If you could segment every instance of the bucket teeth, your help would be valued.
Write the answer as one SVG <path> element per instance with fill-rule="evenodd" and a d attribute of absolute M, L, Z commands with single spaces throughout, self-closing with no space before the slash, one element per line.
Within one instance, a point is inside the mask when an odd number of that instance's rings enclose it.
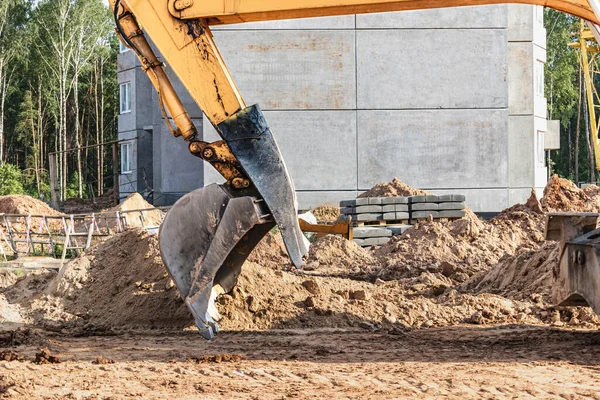
<path fill-rule="evenodd" d="M 269 213 L 260 207 L 262 203 L 251 197 L 234 198 L 228 192 L 218 185 L 211 185 L 205 188 L 196 190 L 183 197 L 174 205 L 165 218 L 159 234 L 161 257 L 193 316 L 202 336 L 211 340 L 219 330 L 218 323 L 220 316 L 215 303 L 218 296 L 231 290 L 236 284 L 242 265 L 250 253 L 262 238 L 275 224 L 264 217 Z"/>

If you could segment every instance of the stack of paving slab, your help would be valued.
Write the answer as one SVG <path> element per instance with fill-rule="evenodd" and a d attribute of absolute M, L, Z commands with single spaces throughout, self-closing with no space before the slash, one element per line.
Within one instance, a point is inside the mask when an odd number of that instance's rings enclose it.
<path fill-rule="evenodd" d="M 365 247 L 384 244 L 388 242 L 392 236 L 399 235 L 416 223 L 430 218 L 437 219 L 457 219 L 465 216 L 465 195 L 425 195 L 423 196 L 359 198 L 340 202 L 341 214 L 351 216 L 352 220 L 357 227 L 353 228 L 354 241 L 358 244 Z"/>
<path fill-rule="evenodd" d="M 410 219 L 413 224 L 419 221 L 431 218 L 436 219 L 459 219 L 465 217 L 465 195 L 449 194 L 447 195 L 432 195 L 414 196 L 408 197 L 409 201 Z"/>

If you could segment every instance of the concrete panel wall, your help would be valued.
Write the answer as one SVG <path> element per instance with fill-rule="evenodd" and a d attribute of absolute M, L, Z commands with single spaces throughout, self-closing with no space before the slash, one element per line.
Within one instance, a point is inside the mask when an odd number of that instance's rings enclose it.
<path fill-rule="evenodd" d="M 358 145 L 360 150 L 358 160 L 359 189 L 367 189 L 379 182 L 389 181 L 396 175 L 408 184 L 429 189 L 460 188 L 459 189 L 508 187 L 508 151 L 506 138 L 507 126 L 507 110 L 481 110 L 423 110 L 401 111 L 359 111 L 358 116 Z"/>
<path fill-rule="evenodd" d="M 266 111 L 265 115 L 281 151 L 297 190 L 332 191 L 356 190 L 357 184 L 357 132 L 356 113 L 352 111 Z M 204 127 L 204 132 L 213 131 L 204 137 L 214 141 L 217 137 L 213 127 L 205 120 Z M 206 174 L 206 179 L 222 180 L 210 166 Z"/>
<path fill-rule="evenodd" d="M 357 29 L 450 29 L 465 28 L 469 29 L 486 28 L 505 28 L 507 25 L 507 5 L 492 5 L 490 6 L 464 7 L 445 9 L 436 9 L 420 11 L 411 11 L 387 13 L 381 13 L 357 15 L 356 18 Z"/>
<path fill-rule="evenodd" d="M 259 103 L 264 110 L 277 109 L 354 109 L 356 105 L 355 52 L 355 35 L 353 31 L 225 31 L 215 32 L 215 39 L 247 104 Z"/>
<path fill-rule="evenodd" d="M 530 191 L 540 173 L 534 164 L 535 139 L 533 115 L 543 108 L 533 95 L 533 59 L 544 55 L 543 46 L 534 47 L 533 41 L 541 38 L 539 27 L 534 26 L 536 14 L 531 6 L 494 5 L 490 6 L 257 23 L 214 27 L 216 41 L 246 102 L 260 104 L 279 144 L 296 186 L 300 208 L 308 208 L 349 198 L 379 182 L 389 181 L 396 176 L 408 183 L 438 193 L 466 193 L 468 205 L 477 211 L 498 211 Z M 187 191 L 222 179 L 211 166 L 190 155 L 184 142 L 170 136 L 158 107 L 156 95 L 152 95 L 153 163 L 156 204 L 168 204 Z M 201 113 L 178 80 L 173 80 L 205 141 L 221 140 L 207 120 L 200 121 Z M 131 67 L 132 60 L 121 60 L 123 68 Z"/>
<path fill-rule="evenodd" d="M 377 30 L 357 32 L 357 53 L 358 109 L 415 109 L 438 108 L 505 108 L 507 104 L 507 90 L 505 80 L 507 68 L 506 47 L 507 38 L 505 30 L 478 30 L 476 36 L 471 30 Z"/>

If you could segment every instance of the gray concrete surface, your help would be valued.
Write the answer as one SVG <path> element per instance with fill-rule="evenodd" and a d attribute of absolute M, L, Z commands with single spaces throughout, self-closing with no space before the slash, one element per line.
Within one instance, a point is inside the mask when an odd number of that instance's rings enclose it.
<path fill-rule="evenodd" d="M 529 186 L 539 187 L 546 168 L 535 159 L 535 134 L 545 129 L 545 98 L 534 93 L 534 61 L 545 61 L 545 31 L 538 25 L 536 7 L 521 5 L 495 5 L 489 6 L 270 22 L 215 27 L 215 39 L 247 104 L 261 103 L 295 184 L 300 210 L 323 205 L 337 205 L 342 199 L 350 199 L 379 182 L 387 182 L 396 176 L 408 184 L 442 195 L 461 193 L 467 195 L 467 206 L 476 211 L 498 211 L 523 198 Z M 134 85 L 133 112 L 119 117 L 120 138 L 152 124 L 153 132 L 144 145 L 147 150 L 151 140 L 152 160 L 138 163 L 152 166 L 151 182 L 156 204 L 169 204 L 188 191 L 222 179 L 210 166 L 189 155 L 185 143 L 170 136 L 158 109 L 157 97 L 131 51 L 119 56 L 119 82 L 130 80 Z M 220 138 L 178 81 L 174 79 L 175 87 L 196 123 L 203 140 L 212 141 Z M 135 157 L 149 157 L 148 151 L 138 148 Z"/>

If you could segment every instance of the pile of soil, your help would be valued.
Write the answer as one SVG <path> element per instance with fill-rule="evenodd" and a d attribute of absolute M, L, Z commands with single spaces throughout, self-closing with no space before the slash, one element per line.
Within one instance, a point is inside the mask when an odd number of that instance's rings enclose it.
<path fill-rule="evenodd" d="M 247 260 L 250 262 L 254 262 L 273 269 L 279 269 L 291 267 L 292 263 L 287 253 L 282 237 L 278 232 L 273 231 L 268 233 L 254 249 L 250 254 Z"/>
<path fill-rule="evenodd" d="M 554 283 L 558 265 L 559 247 L 557 242 L 546 242 L 539 249 L 531 251 L 523 251 L 516 255 L 503 257 L 497 265 L 473 278 L 466 286 L 478 293 L 492 293 L 512 299 L 523 300 L 539 298 L 544 301 L 551 303 L 551 288 Z"/>
<path fill-rule="evenodd" d="M 541 201 L 542 206 L 547 212 L 568 211 L 593 211 L 597 210 L 597 205 L 592 202 L 590 197 L 585 191 L 580 189 L 572 182 L 566 179 L 554 175 L 548 182 L 544 190 L 544 196 Z"/>
<path fill-rule="evenodd" d="M 386 183 L 382 183 L 378 184 L 369 190 L 363 193 L 358 196 L 359 198 L 376 197 L 387 197 L 406 196 L 410 196 L 425 195 L 430 193 L 410 186 L 405 184 L 397 178 L 393 178 L 392 182 Z"/>
<path fill-rule="evenodd" d="M 340 207 L 321 206 L 321 207 L 316 208 L 311 211 L 319 223 L 335 223 L 339 219 L 340 215 Z"/>
<path fill-rule="evenodd" d="M 102 195 L 92 199 L 87 199 L 73 198 L 65 200 L 64 202 L 60 203 L 60 209 L 67 214 L 73 214 L 94 213 L 113 207 L 115 204 L 114 189 L 110 189 Z"/>
<path fill-rule="evenodd" d="M 108 212 L 118 212 L 144 210 L 143 212 L 139 212 L 123 213 L 122 215 L 126 222 L 125 222 L 128 227 L 148 227 L 159 226 L 162 221 L 162 211 L 156 208 L 149 203 L 138 193 L 132 193 L 120 204 L 105 211 Z"/>
<path fill-rule="evenodd" d="M 316 271 L 320 274 L 345 276 L 354 275 L 367 275 L 371 273 L 372 269 L 378 265 L 378 261 L 373 257 L 372 253 L 353 242 L 345 239 L 339 236 L 328 235 L 319 239 L 310 246 L 307 262 L 306 270 L 312 271 Z"/>
<path fill-rule="evenodd" d="M 382 265 L 376 272 L 377 277 L 386 280 L 417 276 L 425 272 L 438 272 L 457 282 L 464 282 L 477 273 L 488 269 L 497 263 L 506 254 L 512 254 L 519 248 L 536 248 L 544 241 L 544 216 L 521 204 L 505 211 L 488 222 L 481 220 L 468 209 L 466 218 L 446 223 L 432 221 L 417 224 L 402 235 L 395 237 L 388 243 L 374 250 L 374 255 Z"/>
<path fill-rule="evenodd" d="M 33 215 L 56 216 L 61 216 L 63 214 L 53 209 L 45 203 L 32 197 L 24 195 L 9 195 L 5 196 L 0 196 L 0 214 L 10 214 Z"/>

